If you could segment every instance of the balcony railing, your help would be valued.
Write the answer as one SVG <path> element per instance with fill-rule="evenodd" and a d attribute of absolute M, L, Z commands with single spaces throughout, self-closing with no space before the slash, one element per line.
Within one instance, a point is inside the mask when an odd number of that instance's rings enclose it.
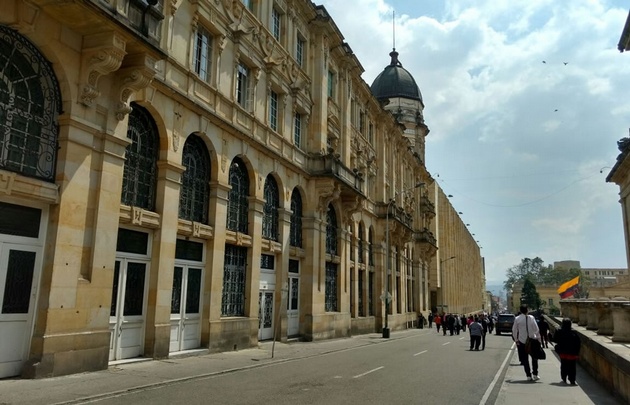
<path fill-rule="evenodd" d="M 323 156 L 310 156 L 308 163 L 309 172 L 314 175 L 332 177 L 340 181 L 347 186 L 362 194 L 364 193 L 364 183 L 362 173 L 356 172 L 346 167 L 338 158 L 335 154 L 331 153 Z"/>
<path fill-rule="evenodd" d="M 421 205 L 421 209 L 423 213 L 428 213 L 434 216 L 436 215 L 435 208 L 434 204 L 431 201 L 427 196 L 422 196 L 420 200 Z"/>
<path fill-rule="evenodd" d="M 385 218 L 389 217 L 389 220 L 393 220 L 398 222 L 406 227 L 411 230 L 413 225 L 413 219 L 412 215 L 408 213 L 401 207 L 397 206 L 395 202 L 390 204 L 381 204 L 376 207 L 376 211 L 377 215 L 381 218 Z M 389 211 L 389 215 L 387 215 L 388 209 Z"/>
<path fill-rule="evenodd" d="M 155 45 L 159 45 L 161 34 L 161 23 L 164 18 L 163 13 L 163 0 L 156 0 L 152 1 L 142 0 L 90 0 L 113 15 L 116 19 L 137 31 L 143 36 L 154 43 Z M 156 3 L 154 6 L 150 3 Z"/>

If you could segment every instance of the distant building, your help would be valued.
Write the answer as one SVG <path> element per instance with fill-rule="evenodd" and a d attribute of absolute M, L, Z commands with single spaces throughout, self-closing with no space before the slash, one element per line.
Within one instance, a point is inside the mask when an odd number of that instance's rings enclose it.
<path fill-rule="evenodd" d="M 568 260 L 562 261 L 554 262 L 554 269 L 581 269 L 584 275 L 590 279 L 590 288 L 595 288 L 611 286 L 619 282 L 619 277 L 628 275 L 628 268 L 581 268 L 580 261 Z"/>

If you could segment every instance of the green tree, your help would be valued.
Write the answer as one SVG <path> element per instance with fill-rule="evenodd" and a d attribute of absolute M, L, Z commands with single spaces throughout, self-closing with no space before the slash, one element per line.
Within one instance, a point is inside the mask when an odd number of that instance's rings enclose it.
<path fill-rule="evenodd" d="M 540 296 L 536 289 L 535 284 L 529 279 L 531 278 L 526 277 L 521 291 L 521 304 L 526 305 L 530 309 L 538 310 L 543 305 L 543 301 L 540 298 Z"/>
<path fill-rule="evenodd" d="M 538 282 L 540 275 L 545 272 L 543 259 L 537 257 L 533 259 L 527 258 L 522 259 L 521 263 L 510 268 L 506 272 L 507 278 L 503 285 L 506 291 L 511 290 L 513 285 L 520 281 L 522 281 L 527 278 L 536 282 Z"/>

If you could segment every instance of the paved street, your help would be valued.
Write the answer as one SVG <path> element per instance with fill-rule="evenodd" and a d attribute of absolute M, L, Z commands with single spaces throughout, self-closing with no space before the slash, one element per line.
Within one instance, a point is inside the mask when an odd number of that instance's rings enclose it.
<path fill-rule="evenodd" d="M 548 361 L 541 362 L 541 382 L 527 384 L 513 351 L 510 336 L 488 336 L 485 351 L 468 352 L 468 335 L 442 336 L 431 329 L 393 332 L 390 340 L 384 340 L 376 334 L 312 343 L 276 344 L 273 360 L 270 355 L 272 342 L 261 343 L 261 348 L 236 352 L 115 365 L 105 371 L 39 380 L 0 380 L 0 404 L 54 404 L 87 403 L 110 404 L 128 403 L 133 404 L 258 404 L 263 403 L 286 404 L 496 404 L 544 403 L 619 404 L 582 372 L 578 375 L 579 387 L 559 387 L 558 361 L 550 351 Z"/>

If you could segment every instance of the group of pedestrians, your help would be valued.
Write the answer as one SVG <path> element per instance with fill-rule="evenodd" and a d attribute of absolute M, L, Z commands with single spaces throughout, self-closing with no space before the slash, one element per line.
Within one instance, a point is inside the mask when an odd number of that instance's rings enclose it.
<path fill-rule="evenodd" d="M 527 351 L 527 339 L 536 340 L 541 347 L 548 347 L 549 341 L 549 327 L 546 321 L 540 316 L 538 323 L 533 315 L 529 315 L 527 306 L 520 306 L 520 313 L 515 319 L 512 331 L 512 336 L 517 346 L 519 360 L 523 366 L 528 381 L 535 381 L 540 379 L 538 372 L 538 358 L 533 351 Z M 562 381 L 566 384 L 568 378 L 570 385 L 577 385 L 576 380 L 576 366 L 579 355 L 581 344 L 579 336 L 572 328 L 572 321 L 568 318 L 564 318 L 560 328 L 552 335 L 551 340 L 555 345 L 555 350 L 558 354 L 560 358 L 560 372 Z"/>
<path fill-rule="evenodd" d="M 470 350 L 485 350 L 485 339 L 487 334 L 492 332 L 494 328 L 494 321 L 492 317 L 485 314 L 472 315 L 468 316 L 457 314 L 444 313 L 440 314 L 436 314 L 430 313 L 428 317 L 428 322 L 429 328 L 432 328 L 432 324 L 435 323 L 438 334 L 441 330 L 444 337 L 448 332 L 451 336 L 460 334 L 460 332 L 466 332 L 467 327 L 470 335 Z"/>
<path fill-rule="evenodd" d="M 548 348 L 550 343 L 555 344 L 555 350 L 560 358 L 560 372 L 563 383 L 567 384 L 576 385 L 576 366 L 579 355 L 581 344 L 579 336 L 572 328 L 572 323 L 570 319 L 564 318 L 560 328 L 552 335 L 548 324 L 541 313 L 537 318 L 528 313 L 528 306 L 521 306 L 519 315 L 515 319 L 512 330 L 512 338 L 516 342 L 519 360 L 523 366 L 528 381 L 535 381 L 541 379 L 538 370 L 538 359 L 533 353 L 528 351 L 526 343 L 529 338 L 537 341 L 542 348 Z M 444 313 L 429 313 L 428 318 L 428 325 L 430 329 L 435 322 L 437 332 L 443 334 L 458 335 L 468 329 L 470 337 L 470 351 L 485 350 L 485 342 L 487 334 L 492 332 L 494 328 L 494 318 L 485 314 L 471 315 L 467 317 L 465 315 Z"/>

